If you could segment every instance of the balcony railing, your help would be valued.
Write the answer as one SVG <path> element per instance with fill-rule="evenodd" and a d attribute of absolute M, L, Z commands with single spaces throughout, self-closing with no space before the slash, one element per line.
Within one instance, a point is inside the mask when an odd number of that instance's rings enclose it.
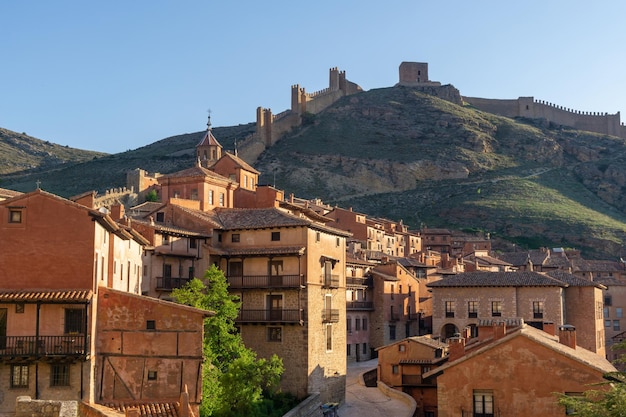
<path fill-rule="evenodd" d="M 346 308 L 349 310 L 372 310 L 374 309 L 373 302 L 371 301 L 347 301 L 346 304 Z"/>
<path fill-rule="evenodd" d="M 372 281 L 371 277 L 346 277 L 346 285 L 348 286 L 352 285 L 353 286 L 370 286 L 372 285 Z"/>
<path fill-rule="evenodd" d="M 322 287 L 329 288 L 338 288 L 339 286 L 340 280 L 339 275 L 322 275 L 321 277 Z"/>
<path fill-rule="evenodd" d="M 325 323 L 335 323 L 339 322 L 339 309 L 323 309 L 322 312 L 322 321 Z"/>
<path fill-rule="evenodd" d="M 85 346 L 85 336 L 73 335 L 66 335 L 64 336 L 10 336 L 0 337 L 0 357 L 31 357 L 54 356 L 82 356 L 86 355 Z"/>
<path fill-rule="evenodd" d="M 192 279 L 187 278 L 163 277 L 157 277 L 157 281 L 156 290 L 171 290 L 177 288 L 181 288 L 188 283 Z"/>
<path fill-rule="evenodd" d="M 266 288 L 299 288 L 305 284 L 304 275 L 299 275 L 295 274 L 293 275 L 254 275 L 232 276 L 227 277 L 230 289 L 243 289 Z"/>
<path fill-rule="evenodd" d="M 242 323 L 300 323 L 304 321 L 304 311 L 301 309 L 241 309 L 235 322 Z"/>

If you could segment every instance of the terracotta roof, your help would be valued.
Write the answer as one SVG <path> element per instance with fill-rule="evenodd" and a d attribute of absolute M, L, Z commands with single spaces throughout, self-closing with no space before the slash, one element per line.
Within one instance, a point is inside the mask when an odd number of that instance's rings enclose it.
<path fill-rule="evenodd" d="M 156 231 L 166 234 L 178 236 L 193 237 L 201 237 L 199 238 L 207 237 L 207 238 L 213 235 L 209 233 L 204 233 L 190 230 L 177 227 L 168 226 L 158 223 L 152 223 L 148 221 L 144 220 L 133 219 L 131 223 L 136 223 L 153 228 Z"/>
<path fill-rule="evenodd" d="M 212 132 L 209 128 L 204 135 L 201 140 L 196 146 L 196 147 L 201 146 L 217 146 L 221 147 L 221 146 L 212 133 Z"/>
<path fill-rule="evenodd" d="M 594 286 L 602 289 L 606 289 L 606 287 L 600 283 L 588 280 L 574 275 L 563 271 L 551 271 L 546 273 L 549 276 L 565 283 L 569 286 L 583 287 L 586 286 Z"/>
<path fill-rule="evenodd" d="M 513 266 L 510 263 L 493 257 L 485 255 L 478 255 L 470 254 L 463 258 L 467 262 L 473 262 L 477 261 L 479 264 L 486 265 L 492 265 Z"/>
<path fill-rule="evenodd" d="M 614 261 L 602 260 L 593 260 L 573 259 L 571 263 L 574 271 L 595 272 L 624 272 L 626 269 L 624 264 L 619 262 Z"/>
<path fill-rule="evenodd" d="M 93 294 L 91 290 L 34 290 L 32 291 L 20 290 L 14 291 L 0 291 L 0 303 L 34 303 L 38 302 L 49 303 L 86 303 L 91 301 Z"/>
<path fill-rule="evenodd" d="M 371 272 L 372 274 L 380 277 L 387 281 L 399 281 L 399 278 L 386 274 L 375 271 L 377 270 L 372 270 Z"/>
<path fill-rule="evenodd" d="M 109 403 L 103 405 L 123 413 L 130 409 L 138 409 L 140 416 L 147 417 L 179 417 L 178 408 L 178 402 L 172 402 L 170 403 L 133 403 L 113 404 Z"/>
<path fill-rule="evenodd" d="M 196 165 L 196 166 L 180 171 L 175 172 L 170 174 L 166 174 L 158 178 L 160 184 L 167 183 L 166 179 L 181 178 L 190 178 L 197 177 L 204 178 L 208 177 L 224 182 L 234 182 L 227 178 L 220 175 L 212 171 L 201 166 Z"/>
<path fill-rule="evenodd" d="M 575 360 L 582 363 L 603 373 L 614 372 L 616 371 L 615 367 L 607 360 L 603 357 L 579 346 L 575 350 L 559 342 L 558 338 L 526 324 L 523 324 L 501 338 L 485 344 L 466 354 L 458 359 L 447 363 L 424 374 L 423 377 L 427 378 L 445 371 L 467 360 L 475 357 L 495 347 L 508 342 L 516 337 L 525 337 L 538 343 L 548 348 L 557 353 Z"/>
<path fill-rule="evenodd" d="M 541 273 L 529 271 L 523 271 L 521 272 L 469 272 L 448 276 L 438 281 L 427 284 L 430 287 L 505 287 L 530 286 L 551 286 L 568 287 L 566 283 Z"/>
<path fill-rule="evenodd" d="M 23 194 L 20 192 L 2 188 L 0 188 L 0 198 L 11 198 Z"/>
<path fill-rule="evenodd" d="M 498 258 L 507 262 L 515 266 L 522 266 L 527 264 L 529 258 L 534 265 L 541 265 L 545 262 L 549 255 L 548 251 L 536 250 L 531 250 L 526 252 L 510 252 L 499 254 Z"/>
<path fill-rule="evenodd" d="M 225 152 L 222 157 L 223 158 L 228 158 L 234 161 L 239 167 L 256 174 L 260 174 L 261 173 L 242 159 L 235 155 L 228 152 Z"/>

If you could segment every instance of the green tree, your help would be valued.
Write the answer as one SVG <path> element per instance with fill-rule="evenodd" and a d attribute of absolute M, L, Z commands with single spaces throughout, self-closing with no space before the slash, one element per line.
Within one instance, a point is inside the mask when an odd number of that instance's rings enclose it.
<path fill-rule="evenodd" d="M 284 368 L 281 359 L 274 355 L 269 359 L 257 359 L 256 354 L 245 346 L 235 326 L 235 322 L 240 306 L 238 298 L 228 293 L 228 284 L 222 272 L 215 266 L 211 266 L 206 272 L 203 280 L 193 279 L 184 288 L 173 290 L 172 295 L 177 302 L 216 313 L 205 320 L 204 356 L 206 361 L 203 376 L 203 397 L 200 411 L 202 416 L 230 417 L 239 416 L 267 416 L 267 413 L 259 414 L 256 410 L 277 392 L 278 384 Z"/>
<path fill-rule="evenodd" d="M 149 202 L 157 202 L 158 200 L 158 195 L 156 191 L 156 190 L 153 189 L 147 192 L 145 199 Z"/>

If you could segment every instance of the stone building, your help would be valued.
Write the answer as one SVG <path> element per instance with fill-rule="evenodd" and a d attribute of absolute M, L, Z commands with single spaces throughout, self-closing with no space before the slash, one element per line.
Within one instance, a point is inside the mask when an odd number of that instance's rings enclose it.
<path fill-rule="evenodd" d="M 413 397 L 417 403 L 416 417 L 433 417 L 437 415 L 437 386 L 435 377 L 426 378 L 422 376 L 443 364 L 447 359 L 448 345 L 427 336 L 412 336 L 377 349 L 378 356 L 377 379 L 390 387 L 399 390 Z"/>
<path fill-rule="evenodd" d="M 517 323 L 510 329 L 502 322 L 493 321 L 493 330 L 489 335 L 466 345 L 466 339 L 460 336 L 450 339 L 448 362 L 423 374 L 423 378 L 436 378 L 437 390 L 437 417 L 468 416 L 534 416 L 549 417 L 566 414 L 566 410 L 558 405 L 555 393 L 580 394 L 592 388 L 603 389 L 607 386 L 593 386 L 603 381 L 603 374 L 616 370 L 604 357 L 576 345 L 576 329 L 571 326 L 560 326 L 558 336 L 537 329 L 522 322 Z M 479 334 L 488 333 L 480 330 Z"/>
<path fill-rule="evenodd" d="M 142 314 L 148 314 L 156 300 L 140 296 L 142 272 L 142 252 L 148 242 L 122 219 L 123 211 L 117 206 L 110 211 L 93 209 L 94 193 L 83 194 L 77 201 L 71 201 L 38 189 L 0 202 L 0 307 L 0 393 L 0 414 L 13 413 L 17 396 L 29 396 L 34 399 L 83 401 L 90 403 L 114 400 L 152 402 L 167 398 L 178 398 L 185 384 L 194 387 L 193 406 L 197 410 L 201 387 L 197 374 L 181 374 L 180 369 L 192 364 L 197 370 L 202 357 L 188 353 L 202 344 L 202 324 L 205 313 L 174 304 L 160 305 L 172 317 L 184 317 L 194 322 L 196 334 L 172 329 L 166 334 L 159 331 L 165 327 L 160 317 L 140 318 L 134 311 L 123 314 L 124 323 L 116 323 L 114 332 L 102 339 L 101 326 L 125 305 L 143 305 Z M 158 362 L 168 361 L 162 356 L 173 347 L 168 343 L 179 337 L 184 338 L 188 354 L 176 357 L 176 366 L 154 367 L 157 373 L 154 379 L 144 372 L 148 357 Z M 140 332 L 149 333 L 152 346 L 159 346 L 160 350 L 141 353 L 142 349 L 152 349 L 147 345 L 117 345 L 123 332 L 130 342 Z M 124 363 L 124 370 L 111 379 L 102 379 L 100 364 L 114 363 Z M 151 319 L 159 324 L 155 330 L 146 327 Z M 123 387 L 133 393 L 123 394 Z"/>
<path fill-rule="evenodd" d="M 602 314 L 602 293 L 604 286 L 561 272 L 542 273 L 527 271 L 525 272 L 471 272 L 454 275 L 429 284 L 433 297 L 433 333 L 445 340 L 450 338 L 468 328 L 473 336 L 478 336 L 478 324 L 481 319 L 523 319 L 526 323 L 541 329 L 546 321 L 560 325 L 570 324 L 577 328 L 579 345 L 604 357 L 605 353 L 605 341 Z"/>

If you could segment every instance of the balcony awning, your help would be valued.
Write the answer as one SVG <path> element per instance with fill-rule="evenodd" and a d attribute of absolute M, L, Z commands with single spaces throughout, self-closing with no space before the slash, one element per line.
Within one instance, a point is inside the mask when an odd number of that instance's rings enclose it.
<path fill-rule="evenodd" d="M 84 303 L 89 303 L 93 297 L 93 294 L 91 290 L 52 290 L 34 291 L 17 290 L 13 291 L 0 291 L 0 303 Z"/>

